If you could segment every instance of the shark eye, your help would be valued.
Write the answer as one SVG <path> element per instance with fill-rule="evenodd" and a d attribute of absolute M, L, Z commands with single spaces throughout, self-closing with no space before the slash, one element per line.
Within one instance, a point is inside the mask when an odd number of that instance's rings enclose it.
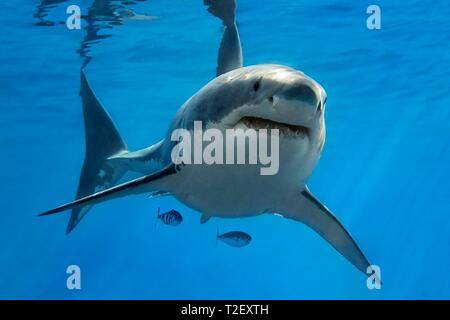
<path fill-rule="evenodd" d="M 259 80 L 255 82 L 253 86 L 253 88 L 255 92 L 259 90 L 260 86 L 260 80 Z"/>

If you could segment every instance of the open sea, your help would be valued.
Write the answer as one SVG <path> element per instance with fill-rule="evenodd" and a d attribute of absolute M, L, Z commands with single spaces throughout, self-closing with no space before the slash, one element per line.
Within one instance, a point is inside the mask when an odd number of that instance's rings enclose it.
<path fill-rule="evenodd" d="M 309 228 L 299 223 L 268 214 L 246 219 L 213 219 L 201 226 L 199 214 L 170 197 L 148 199 L 145 195 L 123 198 L 96 206 L 70 235 L 64 235 L 70 212 L 39 218 L 38 213 L 74 199 L 85 149 L 83 117 L 80 96 L 80 68 L 84 68 L 95 93 L 109 112 L 130 150 L 144 148 L 163 138 L 171 120 L 180 106 L 192 95 L 214 77 L 222 30 L 220 21 L 207 12 L 202 0 L 115 0 L 14 0 L 0 3 L 0 299 L 450 299 L 450 4 L 443 0 L 430 1 L 238 0 L 237 18 L 243 49 L 244 65 L 275 63 L 287 65 L 303 71 L 321 84 L 327 92 L 327 141 L 321 158 L 308 183 L 309 187 L 339 218 L 350 231 L 371 261 L 380 267 L 383 284 L 381 290 L 368 290 L 366 277 Z M 245 230 L 254 238 L 249 246 L 238 249 L 216 241 L 217 228 L 221 231 Z M 164 211 L 175 209 L 183 215 L 183 223 L 176 228 L 155 223 L 158 206 Z M 371 3 L 381 7 L 381 30 L 368 30 L 366 9 Z M 66 8 L 78 4 L 82 13 L 81 29 L 68 30 Z M 67 290 L 68 265 L 78 265 L 81 270 L 81 290 Z M 152 19 L 128 19 L 120 17 L 119 10 L 129 10 Z"/>

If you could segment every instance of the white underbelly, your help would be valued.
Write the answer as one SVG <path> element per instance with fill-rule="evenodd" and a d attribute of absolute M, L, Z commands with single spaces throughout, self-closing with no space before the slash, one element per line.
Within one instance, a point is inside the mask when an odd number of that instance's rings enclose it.
<path fill-rule="evenodd" d="M 235 217 L 250 216 L 274 211 L 287 193 L 296 191 L 303 187 L 317 160 L 316 152 L 311 152 L 307 141 L 285 140 L 280 140 L 279 172 L 274 175 L 261 175 L 261 165 L 238 164 L 230 165 L 211 165 L 201 164 L 184 166 L 178 174 L 171 189 L 171 193 L 179 200 L 188 206 L 206 215 L 225 217 Z"/>

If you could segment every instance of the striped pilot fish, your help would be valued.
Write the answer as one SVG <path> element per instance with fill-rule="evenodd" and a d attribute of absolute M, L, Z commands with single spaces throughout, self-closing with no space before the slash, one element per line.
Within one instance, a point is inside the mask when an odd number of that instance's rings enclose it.
<path fill-rule="evenodd" d="M 158 220 L 161 220 L 165 225 L 174 226 L 178 226 L 183 220 L 182 215 L 177 211 L 173 209 L 169 211 L 165 212 L 161 214 L 160 212 L 160 208 L 158 208 L 157 221 L 156 219 L 155 226 L 156 226 Z"/>

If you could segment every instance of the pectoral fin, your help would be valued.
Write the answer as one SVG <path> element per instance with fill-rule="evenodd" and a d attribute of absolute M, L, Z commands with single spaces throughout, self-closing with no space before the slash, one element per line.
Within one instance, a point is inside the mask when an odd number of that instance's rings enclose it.
<path fill-rule="evenodd" d="M 302 222 L 314 230 L 334 247 L 340 253 L 356 267 L 361 271 L 366 274 L 367 268 L 370 264 L 360 248 L 350 234 L 331 211 L 312 195 L 309 190 L 305 187 L 305 189 L 290 197 L 282 206 L 278 213 L 287 218 Z"/>
<path fill-rule="evenodd" d="M 160 182 L 167 177 L 177 173 L 177 168 L 175 164 L 170 164 L 162 169 L 149 175 L 138 178 L 113 187 L 90 195 L 74 201 L 39 214 L 39 216 L 43 216 L 57 213 L 65 210 L 90 206 L 109 200 L 133 194 L 147 193 L 153 191 L 158 191 L 158 182 Z"/>

